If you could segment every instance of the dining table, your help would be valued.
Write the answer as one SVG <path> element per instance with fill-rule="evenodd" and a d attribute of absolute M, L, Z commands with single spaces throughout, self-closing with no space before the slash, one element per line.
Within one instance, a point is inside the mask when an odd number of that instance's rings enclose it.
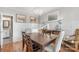
<path fill-rule="evenodd" d="M 32 40 L 40 45 L 42 50 L 43 50 L 43 48 L 54 40 L 59 36 L 57 35 L 52 34 L 51 36 L 47 35 L 45 35 L 38 33 L 28 33 L 28 34 Z"/>

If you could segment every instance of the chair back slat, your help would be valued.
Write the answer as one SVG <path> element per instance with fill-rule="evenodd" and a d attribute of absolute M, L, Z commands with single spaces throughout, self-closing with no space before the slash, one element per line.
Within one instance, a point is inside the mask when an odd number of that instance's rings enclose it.
<path fill-rule="evenodd" d="M 25 32 L 22 32 L 22 50 L 24 50 L 25 38 L 26 34 L 25 36 Z"/>
<path fill-rule="evenodd" d="M 26 52 L 32 52 L 33 51 L 32 44 L 31 38 L 29 38 L 26 40 L 26 44 L 27 48 L 26 46 Z"/>
<path fill-rule="evenodd" d="M 25 46 L 26 49 L 26 52 L 32 52 L 33 51 L 32 46 L 32 42 L 30 36 L 25 33 L 26 32 L 22 32 L 22 41 L 23 45 L 22 43 L 23 47 L 23 51 Z"/>

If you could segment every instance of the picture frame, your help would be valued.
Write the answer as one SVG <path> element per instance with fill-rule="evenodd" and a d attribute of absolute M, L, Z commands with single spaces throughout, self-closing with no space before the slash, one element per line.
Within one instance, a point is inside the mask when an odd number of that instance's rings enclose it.
<path fill-rule="evenodd" d="M 10 23 L 9 20 L 3 20 L 3 28 L 9 28 Z"/>
<path fill-rule="evenodd" d="M 58 18 L 57 14 L 52 14 L 54 15 L 48 15 L 48 21 L 57 20 Z"/>
<path fill-rule="evenodd" d="M 56 11 L 56 12 L 48 14 L 48 21 L 57 21 L 58 20 L 60 16 L 58 15 L 60 15 L 59 11 Z"/>
<path fill-rule="evenodd" d="M 21 23 L 25 23 L 26 21 L 26 16 L 25 15 L 17 14 L 16 15 L 16 22 Z"/>
<path fill-rule="evenodd" d="M 32 23 L 36 23 L 37 21 L 36 22 L 36 17 L 30 16 L 30 22 Z"/>

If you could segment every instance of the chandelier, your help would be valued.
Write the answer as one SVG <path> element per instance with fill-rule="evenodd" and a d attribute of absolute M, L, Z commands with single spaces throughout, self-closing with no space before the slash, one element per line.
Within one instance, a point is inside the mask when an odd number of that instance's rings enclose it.
<path fill-rule="evenodd" d="M 33 13 L 36 15 L 40 16 L 45 12 L 40 8 L 34 8 Z"/>

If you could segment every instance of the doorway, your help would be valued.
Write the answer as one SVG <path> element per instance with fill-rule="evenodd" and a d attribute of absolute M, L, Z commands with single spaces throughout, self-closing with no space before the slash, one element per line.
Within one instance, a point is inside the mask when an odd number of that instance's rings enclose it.
<path fill-rule="evenodd" d="M 3 45 L 11 43 L 13 43 L 13 16 L 11 16 L 3 15 Z"/>

